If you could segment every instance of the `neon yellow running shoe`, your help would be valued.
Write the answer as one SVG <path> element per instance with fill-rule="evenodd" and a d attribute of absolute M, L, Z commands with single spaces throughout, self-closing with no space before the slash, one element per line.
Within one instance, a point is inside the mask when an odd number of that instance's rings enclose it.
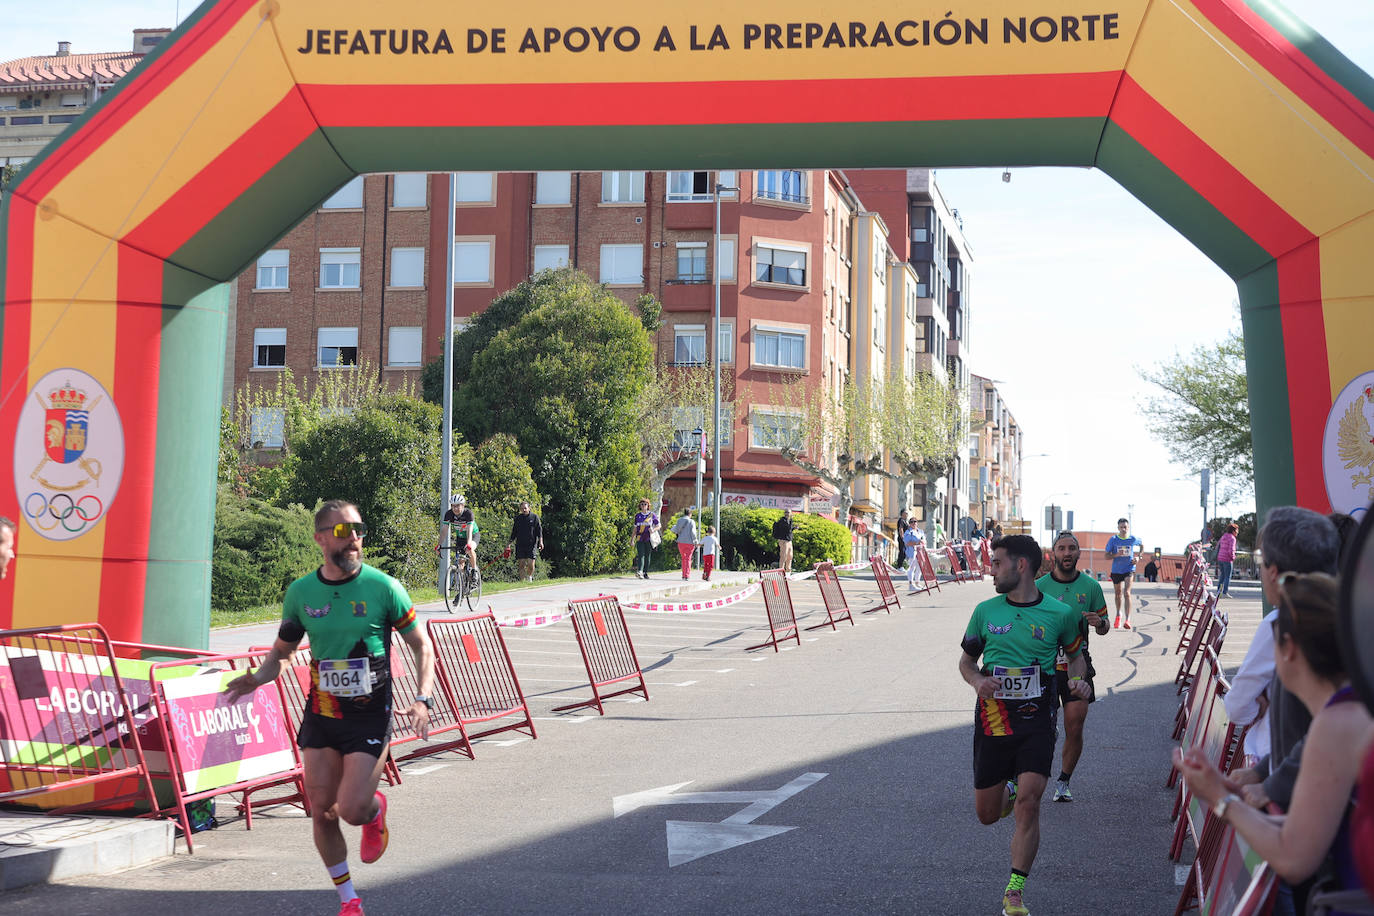
<path fill-rule="evenodd" d="M 1004 894 L 1002 909 L 1003 916 L 1029 916 L 1029 909 L 1023 904 L 1022 890 L 1008 888 Z"/>

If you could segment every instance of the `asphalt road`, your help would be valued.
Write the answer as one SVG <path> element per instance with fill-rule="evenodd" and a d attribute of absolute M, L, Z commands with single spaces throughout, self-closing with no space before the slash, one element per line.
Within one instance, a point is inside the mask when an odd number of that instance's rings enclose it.
<path fill-rule="evenodd" d="M 974 818 L 971 767 L 972 693 L 956 673 L 960 637 L 975 603 L 994 594 L 990 582 L 945 585 L 937 594 L 903 598 L 903 608 L 804 634 L 800 648 L 744 652 L 767 635 L 759 596 L 720 611 L 670 615 L 631 614 L 630 625 L 652 699 L 612 699 L 605 715 L 551 712 L 552 707 L 590 693 L 569 625 L 504 634 L 538 723 L 537 741 L 508 733 L 478 742 L 475 761 L 450 753 L 403 765 L 404 784 L 389 790 L 391 845 L 381 862 L 364 866 L 356 859 L 357 829 L 348 828 L 354 880 L 368 913 L 565 914 L 997 914 L 1008 873 L 1011 821 L 984 828 Z M 1091 710 L 1072 804 L 1043 804 L 1041 851 L 1025 896 L 1034 915 L 1171 913 L 1177 898 L 1175 865 L 1167 859 L 1172 795 L 1164 789 L 1174 708 L 1176 621 L 1172 586 L 1139 584 L 1137 628 L 1092 639 L 1100 700 Z M 335 913 L 338 901 L 310 841 L 310 823 L 298 809 L 282 807 L 256 815 L 251 833 L 237 820 L 196 837 L 196 852 L 119 875 L 41 886 L 0 895 L 5 913 L 115 914 L 252 912 Z M 824 619 L 816 586 L 807 580 L 791 586 L 803 625 Z M 843 580 L 852 605 L 868 607 L 877 591 L 868 575 Z M 1228 605 L 1239 630 L 1259 613 L 1257 595 Z"/>

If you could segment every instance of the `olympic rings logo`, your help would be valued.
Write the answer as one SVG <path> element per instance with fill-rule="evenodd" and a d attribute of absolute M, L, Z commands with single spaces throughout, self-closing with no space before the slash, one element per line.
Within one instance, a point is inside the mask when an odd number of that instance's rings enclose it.
<path fill-rule="evenodd" d="M 78 533 L 98 520 L 103 514 L 103 503 L 97 496 L 88 493 L 75 500 L 67 493 L 57 493 L 49 497 L 38 491 L 33 491 L 24 500 L 24 513 L 39 531 L 52 531 L 60 524 L 67 532 Z M 35 498 L 39 501 L 35 507 Z"/>

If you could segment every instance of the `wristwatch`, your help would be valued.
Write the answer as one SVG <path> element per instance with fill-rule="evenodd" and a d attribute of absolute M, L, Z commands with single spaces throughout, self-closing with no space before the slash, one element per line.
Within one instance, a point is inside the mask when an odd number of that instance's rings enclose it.
<path fill-rule="evenodd" d="M 427 695 L 417 694 L 414 701 L 422 703 L 431 711 L 433 710 L 433 698 Z"/>
<path fill-rule="evenodd" d="M 1224 816 L 1229 806 L 1233 803 L 1243 802 L 1242 798 L 1234 793 L 1230 793 L 1218 800 L 1212 807 L 1212 814 L 1219 820 L 1224 820 Z"/>

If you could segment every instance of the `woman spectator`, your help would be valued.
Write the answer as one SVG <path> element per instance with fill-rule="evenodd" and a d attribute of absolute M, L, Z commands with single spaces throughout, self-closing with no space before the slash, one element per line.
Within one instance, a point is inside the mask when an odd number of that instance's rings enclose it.
<path fill-rule="evenodd" d="M 1219 541 L 1217 556 L 1219 575 L 1219 582 L 1218 586 L 1220 597 L 1229 597 L 1229 587 L 1233 572 L 1239 526 L 1235 523 L 1230 523 Z"/>
<path fill-rule="evenodd" d="M 673 530 L 676 537 L 681 560 L 683 580 L 689 579 L 691 564 L 691 559 L 697 545 L 697 526 L 692 514 L 695 507 L 690 507 L 682 515 L 674 525 Z"/>
<path fill-rule="evenodd" d="M 654 546 L 654 536 L 660 527 L 659 517 L 650 510 L 650 500 L 646 498 L 639 501 L 639 510 L 634 519 L 634 535 L 636 551 L 635 574 L 637 578 L 648 579 L 651 559 Z"/>
<path fill-rule="evenodd" d="M 1330 861 L 1325 876 L 1333 878 L 1334 889 L 1360 888 L 1349 833 L 1349 816 L 1362 760 L 1374 739 L 1374 720 L 1350 687 L 1339 646 L 1337 578 L 1323 573 L 1285 573 L 1279 578 L 1279 612 L 1274 622 L 1276 670 L 1285 688 L 1297 695 L 1313 715 L 1288 813 L 1284 818 L 1271 818 L 1240 799 L 1241 786 L 1217 770 L 1200 748 L 1174 752 L 1174 762 L 1194 796 L 1228 824 L 1291 886 L 1308 880 Z M 1294 900 L 1298 912 L 1303 912 L 1303 900 Z"/>

